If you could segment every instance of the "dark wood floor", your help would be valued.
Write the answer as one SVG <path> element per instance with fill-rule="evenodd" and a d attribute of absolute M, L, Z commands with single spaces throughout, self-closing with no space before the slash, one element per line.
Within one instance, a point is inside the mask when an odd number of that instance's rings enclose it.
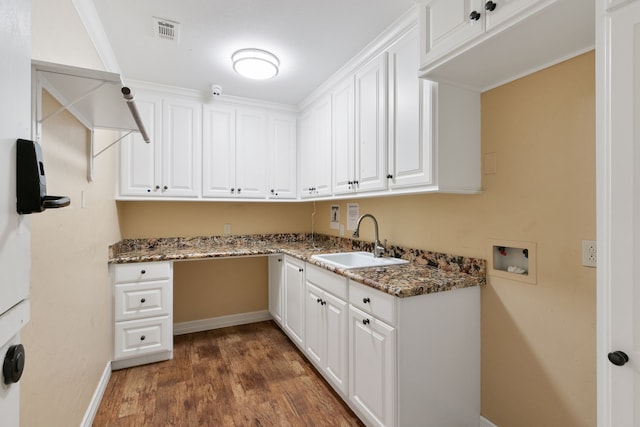
<path fill-rule="evenodd" d="M 174 337 L 174 360 L 156 363 L 113 372 L 94 422 L 94 426 L 318 426 L 359 426 L 363 425 L 273 322 L 269 321 Z"/>

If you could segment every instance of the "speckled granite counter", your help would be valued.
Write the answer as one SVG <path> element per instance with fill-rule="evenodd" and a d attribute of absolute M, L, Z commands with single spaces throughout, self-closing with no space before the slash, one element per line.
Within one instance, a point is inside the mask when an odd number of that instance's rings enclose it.
<path fill-rule="evenodd" d="M 374 288 L 398 297 L 407 297 L 473 286 L 485 285 L 486 281 L 486 264 L 485 260 L 393 246 L 388 247 L 386 255 L 410 260 L 409 264 L 389 266 L 382 268 L 367 268 L 343 270 L 321 263 L 309 257 L 314 254 L 348 251 L 371 251 L 372 243 L 316 234 L 313 239 L 307 234 L 275 234 L 273 235 L 223 236 L 182 238 L 128 239 L 111 246 L 109 263 L 124 263 L 147 262 L 171 260 L 175 261 L 244 256 L 256 256 L 283 253 L 322 267 Z"/>

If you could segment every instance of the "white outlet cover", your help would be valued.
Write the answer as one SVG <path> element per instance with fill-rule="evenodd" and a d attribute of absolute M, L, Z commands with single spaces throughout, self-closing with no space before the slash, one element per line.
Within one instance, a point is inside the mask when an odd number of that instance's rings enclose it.
<path fill-rule="evenodd" d="M 582 265 L 588 267 L 597 267 L 597 246 L 596 241 L 590 240 L 582 240 Z"/>

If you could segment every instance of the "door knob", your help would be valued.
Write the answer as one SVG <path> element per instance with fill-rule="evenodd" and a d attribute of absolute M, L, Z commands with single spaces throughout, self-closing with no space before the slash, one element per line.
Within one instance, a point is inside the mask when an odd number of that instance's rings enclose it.
<path fill-rule="evenodd" d="M 629 358 L 627 354 L 622 351 L 616 351 L 608 353 L 608 358 L 610 362 L 617 366 L 622 366 L 626 364 L 629 360 Z"/>
<path fill-rule="evenodd" d="M 476 21 L 480 19 L 481 15 L 479 12 L 474 10 L 474 11 L 471 12 L 469 16 L 470 20 L 474 20 Z"/>
<path fill-rule="evenodd" d="M 495 2 L 491 1 L 487 1 L 485 4 L 485 10 L 489 11 L 493 11 L 496 9 L 497 5 Z"/>

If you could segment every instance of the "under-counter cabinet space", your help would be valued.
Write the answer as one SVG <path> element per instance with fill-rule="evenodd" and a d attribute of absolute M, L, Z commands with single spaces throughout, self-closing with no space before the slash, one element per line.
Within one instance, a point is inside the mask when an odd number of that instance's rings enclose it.
<path fill-rule="evenodd" d="M 158 361 L 171 359 L 173 355 L 172 286 L 173 270 L 171 261 L 152 263 L 116 264 L 111 265 L 113 302 L 115 327 L 114 328 L 114 353 L 112 368 L 119 369 Z"/>
<path fill-rule="evenodd" d="M 479 287 L 472 287 L 403 298 L 398 298 L 350 280 L 349 285 L 349 401 L 353 408 L 364 418 L 367 425 L 380 426 L 477 427 L 480 419 L 480 308 Z"/>
<path fill-rule="evenodd" d="M 344 277 L 312 265 L 307 264 L 306 271 L 306 316 L 305 353 L 311 362 L 317 367 L 320 372 L 345 399 L 347 397 L 348 377 L 348 335 L 347 322 L 348 314 L 347 293 L 347 284 L 348 280 Z"/>
<path fill-rule="evenodd" d="M 203 106 L 203 196 L 221 198 L 266 198 L 267 144 L 267 115 L 263 111 L 227 105 L 219 105 L 215 104 Z"/>
<path fill-rule="evenodd" d="M 138 133 L 133 133 L 124 139 L 120 148 L 120 196 L 167 197 L 193 198 L 200 196 L 201 166 L 201 109 L 198 103 L 188 99 L 164 97 L 151 93 L 141 92 L 136 94 L 136 103 L 151 139 L 149 144 L 144 143 Z"/>

